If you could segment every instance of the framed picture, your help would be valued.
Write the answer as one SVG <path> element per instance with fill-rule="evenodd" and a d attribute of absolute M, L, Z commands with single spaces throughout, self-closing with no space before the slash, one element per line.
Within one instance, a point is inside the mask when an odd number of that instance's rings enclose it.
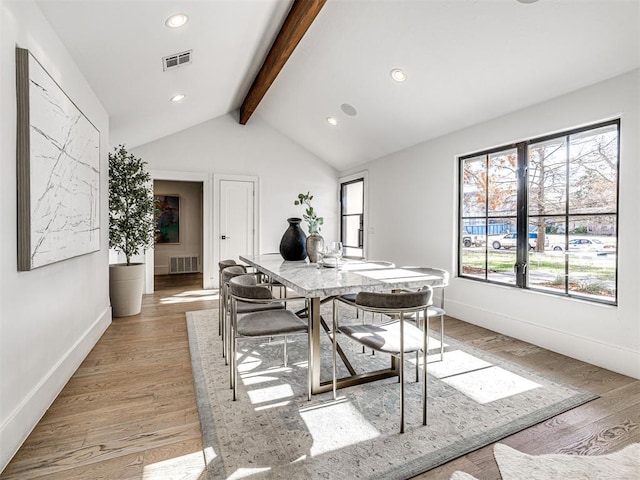
<path fill-rule="evenodd" d="M 77 256 L 100 250 L 100 132 L 84 115 L 28 50 L 16 47 L 17 143 L 18 270 L 26 271 Z"/>
<path fill-rule="evenodd" d="M 180 197 L 176 195 L 154 195 L 155 211 L 155 244 L 176 244 L 180 243 Z"/>

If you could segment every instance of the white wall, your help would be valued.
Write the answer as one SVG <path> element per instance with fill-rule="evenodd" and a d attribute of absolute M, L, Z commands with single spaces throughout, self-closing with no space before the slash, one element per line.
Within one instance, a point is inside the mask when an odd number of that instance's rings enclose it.
<path fill-rule="evenodd" d="M 618 307 L 606 306 L 523 290 L 480 283 L 454 277 L 446 293 L 447 310 L 452 316 L 618 372 L 640 378 L 640 292 L 638 286 L 640 239 L 640 187 L 639 151 L 640 70 L 632 72 L 512 114 L 421 144 L 354 169 L 369 171 L 369 224 L 373 231 L 369 236 L 370 257 L 394 260 L 398 265 L 417 264 L 430 265 L 456 272 L 457 184 L 457 156 L 614 117 L 621 116 L 621 162 L 620 171 Z"/>
<path fill-rule="evenodd" d="M 202 231 L 203 227 L 202 216 L 202 183 L 196 182 L 183 182 L 156 180 L 154 184 L 154 195 L 176 195 L 180 197 L 180 218 L 179 222 L 180 232 L 179 244 L 154 244 L 154 275 L 165 275 L 169 273 L 169 257 L 174 256 L 198 256 L 202 263 Z M 200 263 L 199 272 L 203 271 Z"/>
<path fill-rule="evenodd" d="M 0 130 L 2 140 L 0 144 L 0 204 L 3 210 L 2 227 L 0 231 L 0 470 L 2 470 L 109 324 L 111 320 L 108 292 L 107 164 L 108 142 L 108 116 L 64 47 L 35 4 L 29 1 L 2 1 L 0 8 L 1 24 L 0 35 Z M 15 46 L 28 48 L 101 133 L 101 203 L 100 207 L 101 251 L 25 272 L 17 272 L 16 207 L 16 125 Z"/>
<path fill-rule="evenodd" d="M 278 252 L 280 239 L 288 226 L 286 219 L 292 216 L 302 217 L 303 208 L 294 206 L 298 193 L 309 191 L 314 194 L 314 207 L 320 215 L 325 217 L 325 225 L 321 233 L 327 240 L 336 239 L 339 234 L 338 223 L 338 172 L 324 162 L 271 127 L 255 113 L 247 125 L 240 125 L 234 112 L 131 150 L 133 154 L 148 162 L 149 171 L 162 170 L 204 172 L 208 174 L 251 175 L 259 177 L 260 186 L 259 253 Z M 211 269 L 211 278 L 204 279 L 205 283 L 217 284 L 217 240 L 211 231 L 214 245 L 202 248 L 213 247 L 215 263 Z M 218 193 L 214 184 L 213 201 L 217 199 Z M 215 219 L 211 220 L 211 227 L 215 226 Z"/>

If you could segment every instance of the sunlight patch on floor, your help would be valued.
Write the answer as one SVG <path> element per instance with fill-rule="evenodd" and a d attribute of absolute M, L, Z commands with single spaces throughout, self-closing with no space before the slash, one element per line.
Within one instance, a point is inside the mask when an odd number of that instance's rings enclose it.
<path fill-rule="evenodd" d="M 378 437 L 381 433 L 372 426 L 360 412 L 349 401 L 342 401 L 300 410 L 300 415 L 313 439 L 313 444 L 308 452 L 311 457 L 316 456 Z"/>
<path fill-rule="evenodd" d="M 189 454 L 146 465 L 143 470 L 142 480 L 163 480 L 171 478 L 178 478 L 182 480 L 199 480 L 205 469 L 203 451 L 197 451 Z"/>
<path fill-rule="evenodd" d="M 238 371 L 242 374 L 256 369 L 260 367 L 263 362 L 259 355 L 254 352 L 249 352 L 245 351 L 243 352 L 236 352 L 237 367 Z"/>
<path fill-rule="evenodd" d="M 440 379 L 492 366 L 492 364 L 460 350 L 446 351 L 444 357 L 444 361 L 431 364 L 428 367 L 428 374 Z"/>
<path fill-rule="evenodd" d="M 271 470 L 270 466 L 265 468 L 240 468 L 230 475 L 226 480 L 235 480 L 250 477 L 257 474 Z"/>
<path fill-rule="evenodd" d="M 467 396 L 481 404 L 485 404 L 494 401 L 505 398 L 530 390 L 541 387 L 541 385 L 520 376 L 516 374 L 499 367 L 492 367 L 446 378 L 441 381 L 455 388 Z"/>
<path fill-rule="evenodd" d="M 176 294 L 169 297 L 165 297 L 159 300 L 161 304 L 170 304 L 187 303 L 200 301 L 217 300 L 219 299 L 218 290 L 213 288 L 212 290 L 200 290 L 188 291 Z"/>
<path fill-rule="evenodd" d="M 534 382 L 512 372 L 508 371 L 460 350 L 445 352 L 444 361 L 428 365 L 428 372 L 475 401 L 481 404 L 485 404 L 540 387 L 538 383 Z"/>
<path fill-rule="evenodd" d="M 293 372 L 291 367 L 284 367 L 269 368 L 265 370 L 255 371 L 248 371 L 242 375 L 242 379 L 243 383 L 247 386 L 252 385 L 274 381 L 281 381 L 277 374 Z"/>
<path fill-rule="evenodd" d="M 276 401 L 285 399 L 294 398 L 294 393 L 292 387 L 288 384 L 282 384 L 273 386 L 249 390 L 247 391 L 250 401 L 253 405 Z"/>

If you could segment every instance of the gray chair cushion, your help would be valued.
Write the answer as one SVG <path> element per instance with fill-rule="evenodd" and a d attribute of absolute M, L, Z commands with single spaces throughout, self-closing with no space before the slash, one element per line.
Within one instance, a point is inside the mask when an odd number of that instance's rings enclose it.
<path fill-rule="evenodd" d="M 433 291 L 431 287 L 427 287 L 417 292 L 390 293 L 368 292 L 359 292 L 356 296 L 356 304 L 368 307 L 391 309 L 403 309 L 429 305 L 431 302 Z"/>
<path fill-rule="evenodd" d="M 257 279 L 255 275 L 253 274 L 244 274 L 246 275 L 241 275 L 233 277 L 233 283 L 235 284 L 252 286 L 253 285 L 257 285 Z"/>
<path fill-rule="evenodd" d="M 307 324 L 292 312 L 288 310 L 281 309 L 256 313 L 249 313 L 238 318 L 237 323 L 237 333 L 241 336 L 265 336 L 290 334 L 307 332 Z"/>
<path fill-rule="evenodd" d="M 379 324 L 372 324 L 341 326 L 338 330 L 345 335 L 374 350 L 398 356 L 401 350 L 400 335 L 400 321 L 396 320 L 391 322 Z M 417 352 L 423 348 L 423 331 L 412 324 L 404 322 L 404 349 L 405 353 Z"/>
<path fill-rule="evenodd" d="M 246 274 L 246 270 L 243 266 L 237 265 L 232 265 L 234 266 L 229 266 L 222 270 L 222 279 L 224 283 L 228 283 L 232 277 Z"/>
<path fill-rule="evenodd" d="M 339 299 L 342 299 L 351 302 L 355 302 L 357 293 L 348 293 L 350 294 L 345 294 L 340 296 Z"/>
<path fill-rule="evenodd" d="M 246 276 L 242 276 L 242 278 L 240 277 L 230 279 L 229 284 L 231 295 L 237 297 L 248 299 L 265 300 L 269 300 L 273 299 L 271 291 L 266 287 L 253 284 L 245 284 Z"/>
<path fill-rule="evenodd" d="M 229 260 L 225 260 L 219 261 L 218 266 L 219 266 L 219 270 L 222 270 L 228 267 L 236 264 L 235 260 L 231 259 L 227 259 Z"/>
<path fill-rule="evenodd" d="M 238 315 L 240 314 L 270 310 L 276 310 L 285 308 L 284 303 L 280 302 L 268 303 L 252 303 L 240 301 L 237 301 L 236 306 Z"/>

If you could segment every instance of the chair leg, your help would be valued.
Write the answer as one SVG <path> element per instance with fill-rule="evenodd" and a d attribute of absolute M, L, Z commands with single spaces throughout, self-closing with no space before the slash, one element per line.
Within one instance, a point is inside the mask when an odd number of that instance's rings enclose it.
<path fill-rule="evenodd" d="M 404 351 L 403 353 L 404 346 L 402 346 L 400 353 L 399 377 L 400 381 L 400 398 L 401 408 L 400 429 L 400 433 L 404 433 L 405 429 L 405 421 L 404 406 L 405 402 L 404 379 Z"/>
<path fill-rule="evenodd" d="M 231 350 L 230 354 L 232 358 L 230 363 L 231 367 L 232 384 L 233 392 L 233 400 L 236 401 L 237 399 L 237 380 L 238 382 L 237 373 L 237 361 L 236 357 L 237 345 L 237 340 L 233 337 L 231 344 Z"/>
<path fill-rule="evenodd" d="M 232 340 L 231 335 L 231 325 L 230 327 L 231 319 L 230 306 L 227 302 L 225 311 L 223 329 L 223 355 L 225 359 L 225 364 L 229 364 L 228 355 L 229 357 L 230 345 Z"/>
<path fill-rule="evenodd" d="M 220 315 L 220 320 L 219 318 L 221 335 L 222 347 L 222 357 L 226 359 L 226 346 L 225 327 L 227 308 L 228 307 L 227 303 L 226 290 L 223 283 L 220 290 Z"/>
<path fill-rule="evenodd" d="M 420 382 L 419 381 L 419 362 L 420 352 L 416 350 L 416 366 L 415 370 L 416 378 L 416 383 Z M 416 324 L 420 329 L 420 324 L 424 322 L 421 322 L 419 316 L 417 316 L 416 319 Z"/>
<path fill-rule="evenodd" d="M 443 361 L 444 357 L 444 315 L 441 315 L 440 320 L 440 361 Z"/>
<path fill-rule="evenodd" d="M 222 279 L 220 273 L 219 276 L 219 281 L 218 298 L 219 302 L 218 307 L 218 317 L 219 323 L 218 321 L 219 330 L 218 335 L 221 336 L 222 334 L 222 304 L 223 306 L 222 297 Z"/>
<path fill-rule="evenodd" d="M 427 383 L 427 356 L 429 341 L 429 320 L 425 310 L 424 328 L 423 345 L 423 425 L 427 425 L 428 420 L 427 411 L 428 394 Z"/>

